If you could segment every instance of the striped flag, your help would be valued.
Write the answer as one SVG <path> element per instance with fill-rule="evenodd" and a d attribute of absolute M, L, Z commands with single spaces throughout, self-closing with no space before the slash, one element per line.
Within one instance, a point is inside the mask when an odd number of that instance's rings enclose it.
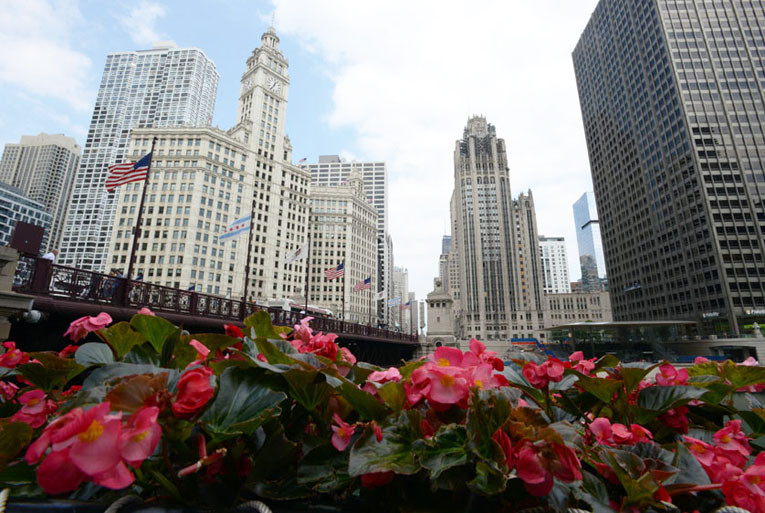
<path fill-rule="evenodd" d="M 385 293 L 385 291 L 380 291 L 376 293 L 374 299 L 376 300 L 380 300 L 384 299 Z"/>
<path fill-rule="evenodd" d="M 309 246 L 307 241 L 304 245 L 299 247 L 286 258 L 286 263 L 290 263 L 296 260 L 304 259 L 307 255 Z"/>
<path fill-rule="evenodd" d="M 249 215 L 235 221 L 226 228 L 218 237 L 220 241 L 232 238 L 244 232 L 249 231 L 251 223 L 251 216 Z"/>
<path fill-rule="evenodd" d="M 106 188 L 110 193 L 117 187 L 127 183 L 146 180 L 148 176 L 148 171 L 153 154 L 149 153 L 138 161 L 134 163 L 128 163 L 116 164 L 108 167 L 109 174 L 106 181 Z"/>
<path fill-rule="evenodd" d="M 354 287 L 354 291 L 359 291 L 372 288 L 371 287 L 371 277 L 369 277 L 364 280 L 358 282 Z"/>
<path fill-rule="evenodd" d="M 344 266 L 344 262 L 337 266 L 329 269 L 325 269 L 325 274 L 328 280 L 332 280 L 344 276 L 345 272 Z"/>
<path fill-rule="evenodd" d="M 409 301 L 404 304 L 400 306 L 401 310 L 405 310 L 409 308 L 410 308 L 411 302 Z"/>
<path fill-rule="evenodd" d="M 388 306 L 390 307 L 398 305 L 402 304 L 401 303 L 401 298 L 400 296 L 389 300 L 388 302 Z"/>
<path fill-rule="evenodd" d="M 300 159 L 299 162 L 300 163 L 306 162 L 307 160 L 307 158 L 303 157 L 305 158 Z"/>

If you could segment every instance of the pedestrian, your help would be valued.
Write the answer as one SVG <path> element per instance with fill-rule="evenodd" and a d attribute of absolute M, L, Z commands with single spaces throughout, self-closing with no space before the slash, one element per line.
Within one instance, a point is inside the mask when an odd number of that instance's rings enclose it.
<path fill-rule="evenodd" d="M 143 277 L 144 278 L 142 271 L 141 273 L 140 271 L 136 277 L 136 281 L 143 281 Z"/>
<path fill-rule="evenodd" d="M 52 250 L 44 254 L 41 258 L 51 261 L 51 263 L 55 263 L 55 261 L 60 250 L 56 249 L 52 249 Z"/>

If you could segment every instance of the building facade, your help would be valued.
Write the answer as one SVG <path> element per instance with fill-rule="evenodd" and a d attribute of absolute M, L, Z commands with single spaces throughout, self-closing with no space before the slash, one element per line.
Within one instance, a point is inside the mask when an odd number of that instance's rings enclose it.
<path fill-rule="evenodd" d="M 533 197 L 531 193 L 512 199 L 505 140 L 497 138 L 495 128 L 482 117 L 473 117 L 468 120 L 462 139 L 457 141 L 454 155 L 455 191 L 452 198 L 452 246 L 450 254 L 454 253 L 458 258 L 459 294 L 459 309 L 453 312 L 459 318 L 455 323 L 460 338 L 477 338 L 495 350 L 507 347 L 511 338 L 522 337 L 544 338 L 544 308 L 543 275 L 539 249 Z"/>
<path fill-rule="evenodd" d="M 546 294 L 549 316 L 548 328 L 570 323 L 591 321 L 598 322 L 608 322 L 613 321 L 609 292 L 581 292 L 579 293 L 555 294 Z"/>
<path fill-rule="evenodd" d="M 104 270 L 107 265 L 107 255 L 116 215 L 117 192 L 109 192 L 104 188 L 109 165 L 127 161 L 131 130 L 148 127 L 209 126 L 212 121 L 219 75 L 214 64 L 201 50 L 193 48 L 178 48 L 172 43 L 161 43 L 150 50 L 114 53 L 108 55 L 106 61 L 80 165 L 75 175 L 69 210 L 62 237 L 59 260 L 64 264 L 99 271 Z"/>
<path fill-rule="evenodd" d="M 137 260 L 134 274 L 141 272 L 146 281 L 238 298 L 244 296 L 247 281 L 247 300 L 305 297 L 306 259 L 287 262 L 288 256 L 307 242 L 309 173 L 291 164 L 291 146 L 284 132 L 289 78 L 287 62 L 278 47 L 278 37 L 270 27 L 248 60 L 242 77 L 237 125 L 225 132 L 208 126 L 134 130 L 129 149 L 132 158 L 148 153 L 153 138 L 157 141 L 143 221 L 144 229 L 136 252 Z M 139 182 L 117 188 L 119 216 L 111 240 L 108 266 L 121 268 L 129 263 L 131 243 L 130 229 L 134 224 L 143 184 Z M 251 215 L 250 231 L 221 241 L 219 237 L 232 222 Z"/>
<path fill-rule="evenodd" d="M 319 162 L 304 164 L 300 167 L 310 170 L 312 184 L 319 186 L 340 185 L 347 181 L 352 169 L 357 169 L 361 174 L 368 201 L 377 211 L 377 231 L 378 265 L 377 277 L 378 291 L 384 291 L 384 297 L 377 307 L 378 311 L 377 316 L 379 322 L 386 318 L 384 306 L 390 297 L 391 280 L 392 258 L 387 241 L 388 233 L 388 177 L 386 163 L 381 161 L 367 162 L 350 162 L 344 161 L 337 155 L 324 155 L 319 157 Z"/>
<path fill-rule="evenodd" d="M 309 273 L 309 303 L 324 307 L 333 311 L 338 318 L 357 323 L 376 323 L 378 302 L 375 298 L 377 289 L 378 251 L 377 236 L 378 212 L 367 200 L 367 195 L 361 175 L 354 169 L 343 184 L 311 185 L 310 237 L 311 243 Z M 330 281 L 324 273 L 342 263 L 345 267 L 345 275 Z M 355 291 L 356 285 L 371 277 L 369 289 Z"/>
<path fill-rule="evenodd" d="M 573 208 L 580 266 L 582 277 L 582 287 L 587 291 L 598 291 L 607 288 L 605 261 L 603 254 L 602 241 L 594 193 L 586 192 L 574 203 Z"/>
<path fill-rule="evenodd" d="M 51 250 L 59 247 L 64 223 L 69 206 L 75 170 L 80 166 L 81 148 L 74 139 L 60 134 L 49 135 L 42 133 L 36 136 L 22 136 L 19 144 L 6 144 L 0 164 L 0 181 L 4 182 L 20 189 L 25 196 L 44 205 L 45 210 L 52 216 L 45 250 Z"/>
<path fill-rule="evenodd" d="M 724 334 L 741 334 L 742 326 L 765 318 L 745 312 L 765 312 L 765 127 L 764 61 L 765 6 L 762 2 L 723 0 L 702 3 L 689 0 L 600 0 L 573 53 L 573 57 L 597 203 L 614 317 L 617 321 L 673 319 L 701 320 L 713 317 Z"/>
<path fill-rule="evenodd" d="M 563 237 L 551 237 L 539 236 L 539 247 L 543 272 L 543 281 L 545 294 L 559 294 L 571 292 L 568 271 L 568 264 L 565 240 Z"/>
<path fill-rule="evenodd" d="M 48 239 L 52 221 L 52 217 L 42 203 L 31 199 L 23 194 L 21 190 L 0 181 L 0 245 L 5 247 L 10 241 L 17 220 L 45 228 L 41 248 L 48 247 Z"/>
<path fill-rule="evenodd" d="M 408 269 L 394 266 L 392 277 L 392 298 L 401 298 L 401 303 L 392 307 L 388 307 L 391 326 L 395 326 L 403 332 L 408 332 L 409 326 L 408 316 L 409 312 L 406 308 L 406 304 L 409 300 L 408 279 Z"/>

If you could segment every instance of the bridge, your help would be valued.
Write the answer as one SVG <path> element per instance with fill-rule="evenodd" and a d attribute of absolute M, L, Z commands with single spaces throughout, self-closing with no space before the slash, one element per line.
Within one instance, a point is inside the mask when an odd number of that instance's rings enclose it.
<path fill-rule="evenodd" d="M 116 321 L 129 319 L 141 308 L 145 307 L 191 332 L 223 332 L 225 322 L 242 326 L 242 321 L 257 310 L 268 311 L 275 325 L 292 326 L 300 322 L 304 314 L 277 308 L 262 308 L 251 302 L 173 288 L 55 264 L 48 260 L 23 254 L 19 259 L 13 282 L 13 291 L 34 297 L 33 309 L 41 312 L 40 319 L 32 323 L 16 319 L 11 328 L 11 339 L 22 343 L 25 350 L 57 350 L 65 345 L 62 335 L 72 320 L 83 316 L 106 312 Z M 339 346 L 349 348 L 359 360 L 381 365 L 393 365 L 412 358 L 419 346 L 416 336 L 330 318 L 315 317 L 310 324 L 314 332 L 337 333 Z"/>

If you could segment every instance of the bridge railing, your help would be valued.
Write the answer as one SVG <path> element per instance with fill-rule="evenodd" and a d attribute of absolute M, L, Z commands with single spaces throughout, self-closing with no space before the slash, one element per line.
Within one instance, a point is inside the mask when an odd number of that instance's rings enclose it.
<path fill-rule="evenodd" d="M 137 309 L 147 307 L 153 311 L 214 318 L 232 322 L 241 321 L 257 310 L 268 311 L 274 325 L 291 326 L 299 323 L 305 314 L 276 308 L 261 308 L 250 302 L 164 286 L 55 264 L 48 260 L 32 256 L 21 255 L 14 278 L 14 290 L 18 292 L 70 301 Z M 415 342 L 417 337 L 406 334 L 343 321 L 332 318 L 316 317 L 310 324 L 314 331 L 371 337 L 406 342 Z"/>

